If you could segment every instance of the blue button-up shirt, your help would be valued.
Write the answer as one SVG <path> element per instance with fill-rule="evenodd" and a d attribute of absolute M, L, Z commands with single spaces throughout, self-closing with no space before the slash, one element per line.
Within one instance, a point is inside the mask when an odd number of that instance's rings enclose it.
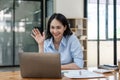
<path fill-rule="evenodd" d="M 56 50 L 53 43 L 53 38 L 52 38 L 45 40 L 44 45 L 44 52 L 59 53 L 60 53 L 61 59 L 61 64 L 66 64 L 74 62 L 81 68 L 83 68 L 83 53 L 81 45 L 77 37 L 73 34 L 74 35 L 63 37 L 60 43 L 59 48 L 60 49 Z"/>

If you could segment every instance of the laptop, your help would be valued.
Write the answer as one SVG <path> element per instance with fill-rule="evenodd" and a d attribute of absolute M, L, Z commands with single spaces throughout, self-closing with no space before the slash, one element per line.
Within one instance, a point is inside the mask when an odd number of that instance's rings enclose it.
<path fill-rule="evenodd" d="M 57 54 L 49 53 L 44 53 L 28 52 L 23 52 L 19 53 L 20 68 L 21 76 L 24 78 L 61 78 L 61 65 L 60 58 L 60 54 L 56 53 Z"/>

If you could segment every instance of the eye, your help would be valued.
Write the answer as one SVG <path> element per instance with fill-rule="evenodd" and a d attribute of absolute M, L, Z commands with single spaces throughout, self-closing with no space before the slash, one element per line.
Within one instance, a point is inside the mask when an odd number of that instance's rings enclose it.
<path fill-rule="evenodd" d="M 57 26 L 57 29 L 61 29 L 61 26 Z"/>
<path fill-rule="evenodd" d="M 50 26 L 51 30 L 52 29 L 56 28 L 54 26 Z"/>

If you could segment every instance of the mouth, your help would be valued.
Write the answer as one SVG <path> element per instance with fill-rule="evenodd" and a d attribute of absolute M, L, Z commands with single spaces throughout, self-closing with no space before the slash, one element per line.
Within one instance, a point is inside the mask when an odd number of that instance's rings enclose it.
<path fill-rule="evenodd" d="M 55 36 L 59 36 L 59 34 L 52 34 Z"/>

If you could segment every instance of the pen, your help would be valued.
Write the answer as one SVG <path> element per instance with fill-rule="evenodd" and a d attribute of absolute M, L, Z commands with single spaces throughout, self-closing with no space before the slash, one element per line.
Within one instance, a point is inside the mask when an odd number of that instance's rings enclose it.
<path fill-rule="evenodd" d="M 82 71 L 79 71 L 79 74 L 82 75 Z"/>

